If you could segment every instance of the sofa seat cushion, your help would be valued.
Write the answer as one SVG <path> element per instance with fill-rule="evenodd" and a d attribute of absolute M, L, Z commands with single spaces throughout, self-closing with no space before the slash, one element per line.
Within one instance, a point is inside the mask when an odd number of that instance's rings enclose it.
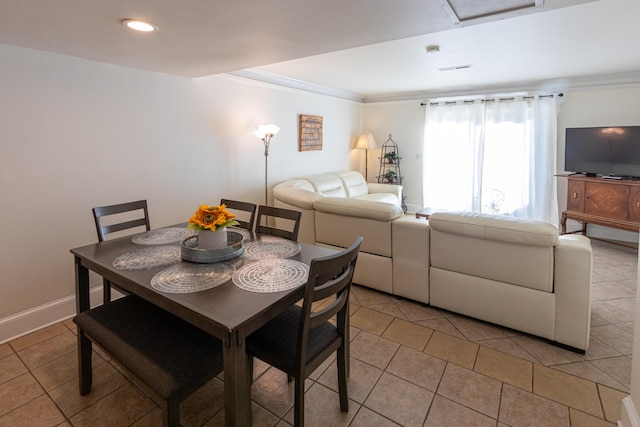
<path fill-rule="evenodd" d="M 396 205 L 398 204 L 398 198 L 394 194 L 386 193 L 368 193 L 370 194 L 363 195 L 355 198 L 359 200 L 364 200 L 377 202 L 381 202 Z"/>

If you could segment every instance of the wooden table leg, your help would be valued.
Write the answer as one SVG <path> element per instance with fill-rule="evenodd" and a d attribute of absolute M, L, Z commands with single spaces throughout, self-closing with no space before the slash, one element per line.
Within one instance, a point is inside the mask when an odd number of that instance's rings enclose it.
<path fill-rule="evenodd" d="M 243 335 L 237 332 L 231 332 L 225 339 L 223 345 L 224 377 L 225 423 L 229 427 L 236 426 L 240 427 L 251 426 L 252 422 L 251 407 L 251 390 L 250 388 L 252 380 L 249 376 L 248 361 L 245 344 L 245 340 Z"/>
<path fill-rule="evenodd" d="M 81 395 L 85 395 L 89 393 L 92 385 L 92 366 L 91 362 L 92 354 L 92 343 L 83 333 L 78 330 L 77 339 L 78 372 L 79 386 L 79 391 Z M 80 258 L 75 257 L 76 301 L 76 311 L 79 313 L 90 309 L 89 272 L 87 268 L 82 266 Z"/>

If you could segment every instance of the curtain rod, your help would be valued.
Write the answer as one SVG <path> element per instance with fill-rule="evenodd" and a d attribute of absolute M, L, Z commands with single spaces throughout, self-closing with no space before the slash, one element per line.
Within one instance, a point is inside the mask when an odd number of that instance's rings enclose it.
<path fill-rule="evenodd" d="M 462 103 L 475 103 L 476 101 L 485 102 L 491 102 L 500 101 L 498 102 L 507 101 L 512 101 L 516 99 L 516 97 L 508 97 L 506 98 L 496 98 L 476 99 L 462 100 Z M 547 95 L 537 95 L 538 99 L 545 98 L 553 98 L 554 96 L 563 97 L 563 93 L 560 93 L 556 95 L 551 94 Z M 436 105 L 440 102 L 432 102 L 428 103 L 423 103 L 419 104 L 422 106 L 431 105 Z M 460 101 L 444 101 L 444 104 L 447 105 L 455 104 Z M 530 96 L 523 96 L 522 99 L 534 99 L 537 97 L 532 95 Z"/>

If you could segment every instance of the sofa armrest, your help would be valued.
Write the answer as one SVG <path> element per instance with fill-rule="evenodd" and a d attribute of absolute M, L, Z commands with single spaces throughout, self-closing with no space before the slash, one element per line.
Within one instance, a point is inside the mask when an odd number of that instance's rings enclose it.
<path fill-rule="evenodd" d="M 581 235 L 561 235 L 558 244 L 555 248 L 554 255 L 555 264 L 554 289 L 556 297 L 555 332 L 555 341 L 561 342 L 581 350 L 586 350 L 589 342 L 591 305 L 590 304 L 590 293 L 592 278 L 592 249 L 588 238 Z"/>
<path fill-rule="evenodd" d="M 401 207 L 387 203 L 338 197 L 323 197 L 314 201 L 313 206 L 316 211 L 354 217 L 367 218 L 382 221 L 392 221 L 404 215 Z"/>
<path fill-rule="evenodd" d="M 312 191 L 299 188 L 289 187 L 283 187 L 279 188 L 277 187 L 273 189 L 274 199 L 280 201 L 289 205 L 297 207 L 301 209 L 310 210 L 314 208 L 314 202 L 325 197 Z"/>
<path fill-rule="evenodd" d="M 396 195 L 401 202 L 402 199 L 402 194 L 403 186 L 401 185 L 390 184 L 374 183 L 368 183 L 368 188 L 370 193 L 388 193 Z"/>

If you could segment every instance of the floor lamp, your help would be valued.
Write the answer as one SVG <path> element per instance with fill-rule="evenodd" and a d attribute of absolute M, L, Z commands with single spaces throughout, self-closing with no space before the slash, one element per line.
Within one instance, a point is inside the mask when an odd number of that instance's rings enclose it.
<path fill-rule="evenodd" d="M 368 150 L 377 148 L 377 145 L 375 139 L 371 133 L 361 134 L 358 140 L 356 145 L 356 149 L 365 150 L 365 181 L 369 182 L 368 181 Z"/>
<path fill-rule="evenodd" d="M 276 135 L 280 129 L 279 127 L 273 124 L 269 124 L 265 125 L 258 125 L 254 133 L 257 137 L 263 141 L 264 145 L 265 167 L 265 205 L 268 205 L 268 154 L 270 142 L 272 137 Z"/>

